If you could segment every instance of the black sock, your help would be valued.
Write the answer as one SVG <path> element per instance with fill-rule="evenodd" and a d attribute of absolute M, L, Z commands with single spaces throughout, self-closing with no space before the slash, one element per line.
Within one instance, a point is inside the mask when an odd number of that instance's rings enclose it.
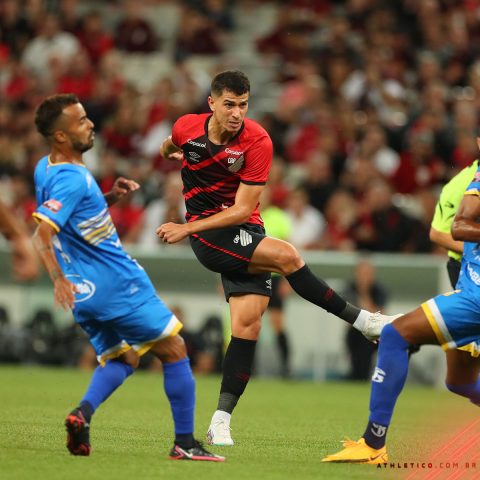
<path fill-rule="evenodd" d="M 340 296 L 322 280 L 315 276 L 306 264 L 302 268 L 285 277 L 292 287 L 301 297 L 352 324 L 358 316 L 360 310 L 347 302 Z"/>
<path fill-rule="evenodd" d="M 194 444 L 194 440 L 193 433 L 189 433 L 191 434 L 176 434 L 175 437 L 175 444 L 179 445 L 180 447 L 184 449 L 188 449 L 192 448 Z"/>
<path fill-rule="evenodd" d="M 257 342 L 254 340 L 243 339 L 232 336 L 224 358 L 223 369 L 223 375 L 218 406 L 217 409 L 227 412 L 231 414 L 237 403 L 239 398 L 243 393 L 250 378 L 254 359 L 255 348 Z"/>
<path fill-rule="evenodd" d="M 289 346 L 287 337 L 285 333 L 282 331 L 277 334 L 277 343 L 280 353 L 283 371 L 287 371 L 289 366 Z"/>
<path fill-rule="evenodd" d="M 386 437 L 388 426 L 382 425 L 369 421 L 367 427 L 363 436 L 367 445 L 377 450 L 385 446 L 386 441 Z"/>
<path fill-rule="evenodd" d="M 93 407 L 91 405 L 88 401 L 83 401 L 78 408 L 82 413 L 87 423 L 90 423 L 92 415 L 93 415 L 94 411 Z"/>

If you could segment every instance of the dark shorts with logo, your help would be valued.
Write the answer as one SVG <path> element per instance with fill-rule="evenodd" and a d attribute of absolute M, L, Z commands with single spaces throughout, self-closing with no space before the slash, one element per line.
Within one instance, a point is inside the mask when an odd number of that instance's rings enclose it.
<path fill-rule="evenodd" d="M 265 231 L 262 226 L 251 224 L 242 225 L 201 232 L 190 236 L 190 242 L 197 259 L 209 270 L 220 273 L 227 302 L 231 295 L 254 293 L 271 297 L 271 273 L 254 274 L 248 273 L 248 268 L 255 249 L 265 236 Z"/>

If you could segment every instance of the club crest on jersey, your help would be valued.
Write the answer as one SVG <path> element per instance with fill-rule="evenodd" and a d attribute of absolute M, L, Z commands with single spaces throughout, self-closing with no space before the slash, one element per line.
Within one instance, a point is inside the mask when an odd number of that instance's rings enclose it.
<path fill-rule="evenodd" d="M 62 207 L 62 203 L 54 199 L 49 199 L 43 203 L 43 207 L 44 206 L 48 209 L 54 213 L 58 213 L 61 209 Z"/>
<path fill-rule="evenodd" d="M 228 170 L 234 173 L 238 172 L 243 165 L 244 161 L 244 157 L 242 154 L 240 157 L 236 158 L 230 157 L 229 156 L 228 161 L 229 167 L 228 165 Z"/>
<path fill-rule="evenodd" d="M 80 275 L 74 274 L 67 274 L 65 277 L 71 281 L 75 285 L 76 289 L 75 298 L 75 303 L 80 303 L 85 301 L 91 298 L 95 294 L 96 288 L 94 283 L 86 279 L 80 277 Z"/>

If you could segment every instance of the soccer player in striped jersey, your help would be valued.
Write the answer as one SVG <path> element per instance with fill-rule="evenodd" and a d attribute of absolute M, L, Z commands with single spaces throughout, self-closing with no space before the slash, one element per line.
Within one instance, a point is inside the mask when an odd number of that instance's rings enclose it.
<path fill-rule="evenodd" d="M 67 447 L 72 454 L 86 456 L 90 454 L 89 426 L 94 412 L 134 371 L 138 365 L 140 356 L 149 350 L 163 362 L 165 391 L 170 402 L 175 428 L 175 441 L 169 456 L 173 459 L 185 460 L 223 461 L 224 457 L 207 452 L 193 436 L 195 397 L 195 385 L 183 340 L 177 333 L 183 326 L 156 294 L 154 287 L 142 267 L 124 251 L 108 211 L 108 206 L 140 187 L 136 182 L 122 178 L 117 179 L 111 192 L 104 196 L 83 161 L 82 154 L 93 146 L 94 138 L 93 124 L 75 95 L 63 94 L 46 98 L 37 109 L 35 120 L 38 131 L 46 138 L 51 148 L 51 153 L 39 161 L 35 170 L 35 181 L 37 208 L 33 215 L 38 224 L 34 237 L 34 244 L 53 283 L 55 302 L 66 309 L 71 309 L 76 322 L 88 333 L 100 364 L 95 371 L 87 391 L 77 407 L 66 417 Z"/>
<path fill-rule="evenodd" d="M 156 230 L 165 243 L 174 243 L 188 237 L 198 260 L 208 269 L 220 273 L 231 316 L 232 336 L 225 356 L 219 401 L 207 434 L 207 442 L 217 445 L 234 445 L 229 431 L 231 415 L 250 378 L 256 343 L 260 332 L 261 318 L 267 307 L 271 293 L 271 271 L 283 275 L 300 296 L 350 323 L 372 341 L 379 337 L 382 327 L 393 318 L 376 313 L 371 313 L 349 304 L 326 284 L 312 273 L 296 249 L 288 242 L 266 236 L 258 208 L 259 199 L 268 177 L 272 160 L 272 142 L 267 132 L 256 122 L 246 117 L 249 102 L 250 84 L 248 79 L 241 71 L 224 71 L 213 77 L 208 101 L 211 114 L 186 115 L 178 119 L 173 127 L 172 134 L 161 146 L 162 157 L 182 162 L 182 175 L 187 213 L 185 224 L 165 223 Z"/>

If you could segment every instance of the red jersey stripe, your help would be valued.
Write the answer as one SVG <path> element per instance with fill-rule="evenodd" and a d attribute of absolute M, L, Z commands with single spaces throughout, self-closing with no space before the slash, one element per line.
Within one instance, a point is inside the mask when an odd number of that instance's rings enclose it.
<path fill-rule="evenodd" d="M 219 189 L 227 183 L 231 181 L 232 178 L 236 178 L 234 176 L 230 176 L 215 184 L 211 186 L 203 188 L 204 187 L 195 187 L 193 188 L 189 191 L 184 194 L 184 197 L 185 201 L 200 193 L 207 193 L 215 191 Z"/>

